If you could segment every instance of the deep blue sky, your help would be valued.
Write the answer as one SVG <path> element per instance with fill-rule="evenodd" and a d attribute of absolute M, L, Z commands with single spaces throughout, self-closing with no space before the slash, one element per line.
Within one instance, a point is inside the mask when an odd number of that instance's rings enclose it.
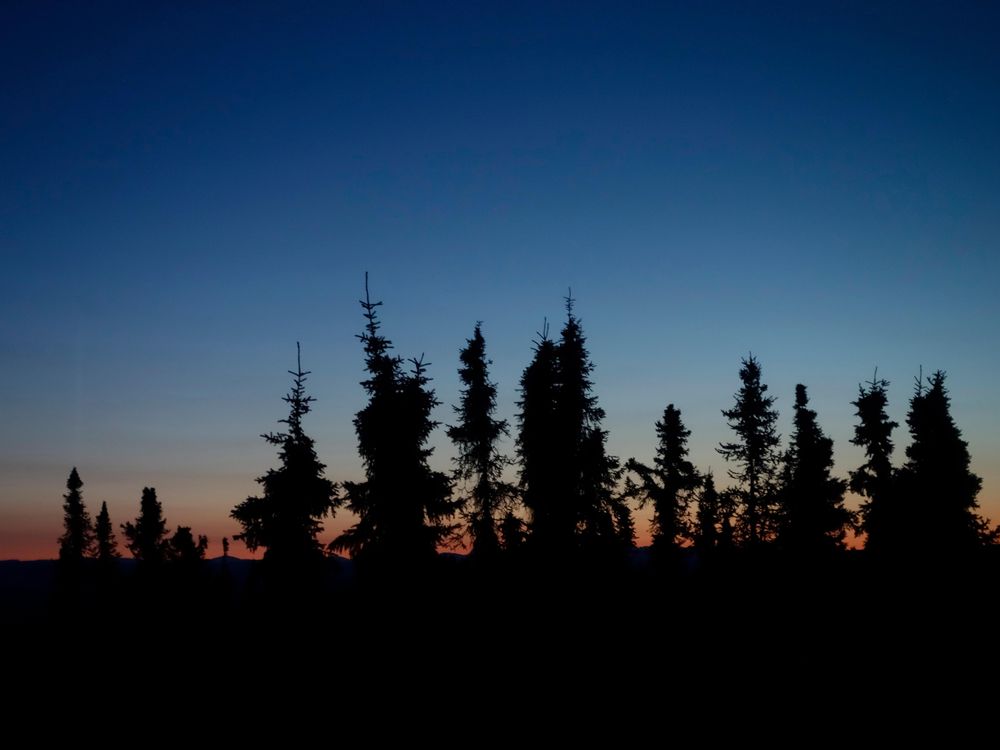
<path fill-rule="evenodd" d="M 653 423 L 669 401 L 683 409 L 698 467 L 726 471 L 713 446 L 728 435 L 719 410 L 731 406 L 740 358 L 751 350 L 760 357 L 787 435 L 794 384 L 804 382 L 836 447 L 841 475 L 856 465 L 850 401 L 875 368 L 892 382 L 892 414 L 902 423 L 917 368 L 948 370 L 956 417 L 971 445 L 987 511 L 1000 517 L 1000 396 L 996 390 L 1000 211 L 1000 68 L 998 11 L 988 3 L 587 4 L 241 3 L 196 4 L 8 2 L 0 12 L 0 456 L 0 557 L 54 555 L 64 477 L 77 464 L 93 509 L 105 498 L 116 522 L 135 515 L 142 485 L 156 485 L 170 520 L 217 537 L 235 532 L 226 515 L 274 459 L 258 434 L 275 426 L 298 339 L 318 402 L 309 425 L 334 480 L 359 476 L 350 416 L 362 405 L 358 299 L 366 269 L 384 306 L 384 330 L 405 356 L 427 353 L 446 422 L 457 393 L 457 351 L 477 320 L 483 320 L 505 417 L 513 418 L 517 379 L 546 315 L 558 328 L 567 287 L 572 286 L 590 343 L 613 453 L 649 458 Z M 446 468 L 451 451 L 439 434 L 435 464 Z"/>

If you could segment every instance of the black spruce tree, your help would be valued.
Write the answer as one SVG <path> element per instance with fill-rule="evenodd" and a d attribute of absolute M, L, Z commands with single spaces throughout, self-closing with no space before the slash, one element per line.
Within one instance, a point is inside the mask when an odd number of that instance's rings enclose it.
<path fill-rule="evenodd" d="M 481 324 L 477 322 L 472 336 L 461 351 L 459 375 L 463 386 L 459 404 L 454 410 L 459 419 L 458 424 L 447 428 L 447 434 L 457 448 L 455 478 L 468 489 L 464 504 L 468 534 L 472 541 L 471 553 L 479 558 L 497 553 L 500 547 L 498 525 L 500 508 L 512 498 L 513 488 L 502 480 L 502 474 L 509 462 L 500 452 L 497 444 L 501 437 L 509 435 L 507 421 L 494 419 L 496 404 L 496 385 L 490 381 L 488 369 L 491 362 L 486 356 Z"/>
<path fill-rule="evenodd" d="M 305 384 L 309 371 L 302 371 L 300 351 L 298 345 L 297 371 L 288 371 L 293 377 L 293 388 L 283 399 L 289 406 L 289 416 L 279 421 L 287 426 L 286 431 L 261 435 L 267 442 L 278 447 L 279 468 L 270 470 L 256 480 L 263 489 L 262 495 L 248 497 L 232 510 L 231 517 L 240 522 L 243 531 L 234 538 L 242 540 L 252 552 L 262 546 L 265 550 L 264 559 L 275 564 L 294 566 L 322 558 L 322 548 L 316 537 L 323 529 L 321 521 L 328 514 L 333 514 L 340 501 L 335 485 L 324 475 L 325 465 L 319 461 L 312 438 L 305 433 L 302 422 L 315 399 L 305 394 Z"/>
<path fill-rule="evenodd" d="M 563 507 L 564 496 L 559 493 L 560 476 L 556 462 L 556 412 L 558 392 L 557 350 L 555 342 L 549 338 L 547 323 L 535 343 L 533 360 L 523 372 L 520 383 L 521 397 L 519 401 L 517 450 L 520 466 L 520 486 L 522 501 L 529 513 L 529 535 L 533 547 L 544 549 L 568 549 L 572 548 L 575 525 L 571 507 Z"/>
<path fill-rule="evenodd" d="M 894 448 L 892 434 L 898 423 L 889 419 L 887 412 L 889 381 L 877 378 L 877 371 L 867 386 L 859 385 L 858 399 L 853 402 L 858 420 L 851 443 L 865 449 L 866 462 L 850 475 L 850 490 L 865 498 L 859 510 L 859 528 L 865 535 L 865 549 L 875 553 L 881 553 L 899 548 L 904 527 L 895 493 L 895 473 L 891 462 Z"/>
<path fill-rule="evenodd" d="M 64 496 L 64 534 L 60 537 L 59 560 L 66 563 L 77 563 L 91 555 L 93 546 L 93 527 L 82 497 L 83 482 L 74 466 L 66 482 L 68 491 Z"/>
<path fill-rule="evenodd" d="M 737 482 L 731 493 L 737 504 L 737 523 L 734 531 L 740 542 L 749 547 L 773 539 L 777 527 L 776 506 L 776 478 L 779 461 L 778 447 L 781 439 L 776 432 L 777 411 L 773 407 L 775 398 L 766 395 L 768 388 L 761 381 L 761 367 L 753 354 L 742 360 L 739 376 L 742 384 L 735 396 L 735 407 L 722 412 L 737 437 L 735 442 L 721 443 L 717 451 L 738 468 L 728 470 L 729 476 Z"/>
<path fill-rule="evenodd" d="M 551 341 L 544 330 L 535 347 L 535 356 L 522 376 L 519 421 L 518 453 L 521 459 L 521 484 L 524 502 L 530 513 L 530 539 L 535 550 L 545 555 L 559 557 L 578 551 L 589 553 L 620 552 L 633 544 L 634 530 L 626 498 L 616 489 L 623 472 L 619 459 L 606 453 L 607 433 L 600 427 L 605 413 L 598 405 L 590 377 L 593 368 L 580 322 L 573 312 L 573 298 L 566 299 L 567 319 L 557 344 Z"/>
<path fill-rule="evenodd" d="M 120 525 L 126 541 L 126 546 L 135 559 L 148 566 L 154 566 L 163 562 L 167 555 L 167 543 L 165 538 L 166 526 L 162 505 L 158 500 L 154 488 L 143 488 L 139 514 L 134 523 L 128 522 Z"/>
<path fill-rule="evenodd" d="M 106 502 L 102 502 L 102 506 L 96 518 L 95 527 L 95 556 L 97 560 L 107 563 L 120 557 L 120 553 L 117 547 L 117 541 L 110 518 Z"/>
<path fill-rule="evenodd" d="M 694 492 L 700 484 L 700 478 L 692 463 L 688 459 L 687 442 L 691 432 L 683 425 L 680 411 L 672 403 L 665 408 L 662 418 L 655 425 L 658 442 L 652 468 L 631 458 L 627 463 L 626 468 L 638 476 L 639 483 L 629 482 L 627 491 L 629 495 L 637 498 L 641 505 L 651 504 L 653 509 L 652 528 L 652 542 L 654 550 L 663 553 L 673 553 L 691 534 L 687 521 L 689 505 Z"/>
<path fill-rule="evenodd" d="M 199 535 L 196 541 L 190 527 L 184 526 L 178 526 L 174 534 L 167 542 L 167 555 L 169 560 L 178 564 L 190 566 L 204 560 L 208 545 L 207 536 Z"/>
<path fill-rule="evenodd" d="M 907 419 L 912 441 L 906 450 L 907 462 L 899 471 L 901 502 L 905 502 L 909 522 L 907 546 L 913 549 L 936 548 L 947 556 L 963 555 L 996 538 L 997 533 L 979 513 L 977 498 L 982 482 L 970 469 L 968 446 L 950 413 L 950 399 L 945 384 L 945 372 L 937 371 L 924 383 L 918 378 Z"/>
<path fill-rule="evenodd" d="M 358 516 L 358 522 L 334 540 L 333 548 L 349 551 L 359 564 L 369 569 L 392 570 L 400 573 L 417 569 L 434 559 L 438 545 L 452 537 L 456 531 L 451 521 L 457 510 L 457 503 L 451 499 L 451 483 L 447 475 L 432 470 L 427 462 L 433 450 L 425 446 L 437 423 L 430 418 L 438 402 L 429 386 L 425 363 L 420 359 L 411 360 L 413 368 L 409 373 L 403 371 L 401 358 L 390 353 L 393 344 L 379 332 L 377 309 L 382 303 L 370 301 L 366 274 L 365 298 L 361 303 L 366 321 L 365 331 L 358 336 L 364 347 L 367 378 L 361 383 L 368 396 L 368 403 L 354 418 L 359 452 L 365 467 L 366 482 L 344 482 L 348 508 Z"/>
<path fill-rule="evenodd" d="M 798 554 L 817 554 L 843 548 L 847 529 L 853 525 L 853 515 L 844 505 L 845 481 L 830 476 L 833 465 L 833 441 L 823 433 L 818 424 L 816 412 L 808 407 L 807 387 L 799 383 L 795 388 L 794 426 L 785 460 L 782 488 L 779 494 L 781 523 L 779 541 L 784 548 Z"/>

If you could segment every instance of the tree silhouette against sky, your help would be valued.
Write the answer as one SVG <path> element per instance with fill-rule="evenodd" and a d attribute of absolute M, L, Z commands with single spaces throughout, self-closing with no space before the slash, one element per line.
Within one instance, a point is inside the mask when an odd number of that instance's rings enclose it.
<path fill-rule="evenodd" d="M 548 335 L 548 327 L 546 323 L 534 344 L 534 356 L 521 376 L 518 424 L 517 452 L 520 464 L 520 485 L 523 502 L 529 513 L 528 525 L 532 547 L 545 549 L 557 547 L 567 549 L 571 547 L 575 524 L 571 508 L 564 507 L 565 498 L 559 494 L 560 477 L 556 461 L 556 413 L 558 393 L 558 369 L 556 344 Z"/>
<path fill-rule="evenodd" d="M 433 450 L 425 445 L 437 423 L 431 419 L 431 413 L 438 404 L 426 373 L 426 364 L 420 359 L 411 360 L 412 370 L 404 372 L 402 358 L 391 354 L 392 343 L 381 334 L 377 310 L 382 302 L 371 302 L 365 274 L 365 298 L 361 303 L 366 323 L 364 332 L 358 336 L 363 345 L 368 376 L 362 383 L 369 402 L 354 418 L 359 453 L 365 466 L 366 481 L 344 483 L 347 506 L 359 519 L 333 542 L 333 548 L 347 551 L 363 566 L 374 569 L 403 571 L 407 568 L 422 568 L 434 558 L 438 546 L 456 532 L 452 521 L 458 505 L 451 497 L 451 482 L 447 475 L 431 469 L 427 462 Z"/>
<path fill-rule="evenodd" d="M 618 486 L 623 473 L 620 461 L 606 451 L 607 432 L 600 426 L 605 412 L 598 405 L 590 376 L 593 369 L 581 324 L 573 311 L 574 301 L 571 295 L 566 298 L 567 316 L 558 344 L 550 340 L 545 328 L 536 344 L 534 358 L 522 375 L 518 448 L 522 463 L 521 482 L 525 504 L 531 515 L 529 526 L 533 549 L 545 555 L 557 557 L 577 552 L 601 553 L 628 548 L 633 542 L 634 532 L 630 510 Z"/>
<path fill-rule="evenodd" d="M 280 465 L 257 479 L 263 490 L 263 495 L 249 497 L 232 509 L 231 516 L 241 524 L 242 531 L 236 538 L 243 540 L 251 552 L 263 546 L 265 559 L 281 565 L 295 565 L 319 559 L 322 555 L 322 548 L 316 536 L 322 531 L 322 519 L 335 511 L 340 502 L 335 484 L 325 477 L 325 465 L 318 459 L 313 439 L 304 432 L 303 419 L 310 411 L 314 398 L 305 394 L 305 384 L 309 371 L 302 371 L 300 347 L 297 343 L 297 370 L 288 372 L 294 377 L 292 389 L 283 399 L 289 406 L 289 416 L 279 421 L 287 426 L 286 431 L 266 434 L 262 436 L 269 444 L 279 447 L 278 454 Z"/>
<path fill-rule="evenodd" d="M 911 549 L 930 546 L 948 555 L 965 554 L 995 538 L 995 532 L 979 514 L 977 498 L 982 482 L 970 469 L 968 446 L 950 413 L 950 398 L 945 387 L 945 373 L 939 370 L 924 381 L 917 379 L 907 418 L 911 441 L 906 450 L 907 461 L 898 471 L 900 502 L 905 504 L 909 535 L 907 546 Z"/>
<path fill-rule="evenodd" d="M 83 483 L 75 466 L 68 477 L 66 486 L 68 491 L 64 497 L 64 532 L 59 541 L 59 560 L 68 563 L 77 563 L 92 554 L 94 532 L 90 517 L 83 500 L 82 493 Z"/>
<path fill-rule="evenodd" d="M 157 498 L 155 488 L 145 487 L 142 492 L 139 515 L 134 522 L 126 522 L 121 526 L 126 542 L 126 546 L 135 559 L 149 567 L 154 567 L 164 562 L 167 556 L 166 525 L 161 502 Z"/>
<path fill-rule="evenodd" d="M 628 460 L 627 469 L 638 476 L 639 482 L 630 484 L 628 490 L 630 495 L 639 499 L 641 505 L 651 504 L 653 508 L 652 531 L 652 543 L 655 550 L 665 555 L 672 555 L 680 545 L 692 535 L 686 519 L 693 493 L 700 485 L 701 479 L 688 457 L 687 442 L 691 432 L 683 425 L 680 410 L 670 403 L 655 426 L 658 441 L 652 468 L 634 459 Z"/>
<path fill-rule="evenodd" d="M 494 418 L 497 393 L 495 384 L 490 381 L 488 369 L 491 363 L 485 353 L 485 341 L 481 329 L 481 323 L 476 323 L 472 336 L 461 351 L 459 375 L 463 386 L 459 403 L 454 410 L 459 419 L 458 424 L 447 428 L 447 434 L 458 449 L 455 478 L 467 487 L 464 513 L 468 521 L 468 534 L 472 541 L 471 553 L 478 556 L 492 556 L 500 549 L 500 536 L 498 530 L 500 508 L 513 496 L 514 488 L 502 480 L 503 471 L 511 462 L 499 452 L 498 441 L 508 435 L 508 422 Z"/>
<path fill-rule="evenodd" d="M 785 549 L 799 554 L 816 555 L 843 548 L 846 534 L 853 524 L 853 514 L 844 507 L 846 482 L 831 475 L 834 463 L 832 439 L 826 436 L 818 425 L 816 412 L 808 407 L 807 387 L 800 384 L 795 387 L 794 427 L 784 461 L 783 481 L 779 495 L 781 520 L 779 541 Z"/>
<path fill-rule="evenodd" d="M 117 541 L 111 521 L 106 502 L 103 502 L 95 522 L 95 556 L 99 561 L 107 563 L 121 557 L 117 547 Z"/>
<path fill-rule="evenodd" d="M 865 450 L 866 462 L 850 474 L 850 490 L 865 498 L 859 510 L 859 527 L 866 535 L 865 550 L 878 554 L 899 549 L 905 529 L 895 488 L 895 478 L 892 463 L 893 446 L 892 433 L 899 423 L 889 419 L 887 412 L 889 381 L 877 378 L 877 369 L 872 380 L 865 385 L 859 385 L 858 399 L 852 402 L 858 419 L 851 442 Z"/>
<path fill-rule="evenodd" d="M 729 469 L 729 476 L 737 482 L 731 493 L 737 504 L 737 520 L 736 533 L 742 543 L 751 547 L 773 538 L 777 529 L 776 500 L 776 481 L 780 458 L 778 452 L 780 437 L 776 431 L 777 412 L 773 406 L 775 398 L 767 395 L 768 386 L 761 382 L 761 369 L 758 361 L 752 354 L 743 360 L 739 374 L 741 386 L 735 397 L 734 408 L 722 411 L 737 439 L 733 442 L 721 443 L 717 451 L 736 468 Z"/>

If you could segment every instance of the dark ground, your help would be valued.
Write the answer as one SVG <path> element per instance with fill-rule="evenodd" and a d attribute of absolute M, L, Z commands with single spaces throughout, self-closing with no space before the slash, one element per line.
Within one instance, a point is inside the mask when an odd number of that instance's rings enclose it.
<path fill-rule="evenodd" d="M 881 733 L 945 723 L 952 743 L 972 727 L 989 728 L 995 697 L 998 571 L 996 554 L 965 562 L 889 568 L 851 552 L 831 564 L 790 566 L 785 560 L 737 558 L 714 570 L 687 564 L 671 574 L 658 573 L 643 555 L 624 568 L 586 572 L 579 567 L 509 566 L 501 570 L 481 570 L 463 558 L 445 555 L 434 570 L 376 581 L 359 579 L 349 561 L 330 560 L 319 579 L 304 587 L 267 581 L 259 562 L 214 559 L 191 576 L 145 581 L 133 562 L 125 560 L 109 582 L 86 578 L 67 585 L 54 562 L 0 563 L 0 628 L 8 643 L 3 663 L 3 684 L 24 686 L 17 694 L 143 704 L 156 721 L 201 715 L 213 726 L 237 726 L 253 738 L 255 722 L 286 721 L 282 742 L 307 739 L 319 724 L 342 722 L 373 737 L 419 736 L 437 744 L 476 744 L 456 727 L 519 743 L 543 726 L 549 744 L 567 744 L 569 727 L 579 742 L 619 745 L 649 740 L 649 730 L 719 742 L 725 737 L 784 736 L 797 745 L 817 743 L 820 736 L 795 734 L 803 723 L 830 740 L 843 741 L 876 725 Z"/>

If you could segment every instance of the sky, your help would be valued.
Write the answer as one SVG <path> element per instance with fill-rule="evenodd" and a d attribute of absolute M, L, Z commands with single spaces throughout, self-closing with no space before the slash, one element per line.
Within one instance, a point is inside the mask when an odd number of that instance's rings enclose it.
<path fill-rule="evenodd" d="M 858 384 L 877 374 L 890 380 L 890 415 L 898 421 L 896 465 L 904 460 L 906 408 L 919 371 L 947 370 L 954 417 L 968 440 L 985 513 L 1000 521 L 1000 350 L 995 341 L 1000 312 L 1000 60 L 997 5 L 976 2 L 696 3 L 391 3 L 85 3 L 12 0 L 0 6 L 0 489 L 0 559 L 55 557 L 67 475 L 77 466 L 92 514 L 106 501 L 114 524 L 135 518 L 143 486 L 155 486 L 169 522 L 209 535 L 211 556 L 239 529 L 227 515 L 277 459 L 259 434 L 277 428 L 299 340 L 315 405 L 305 424 L 333 481 L 363 478 L 351 418 L 363 406 L 360 299 L 366 270 L 382 307 L 383 330 L 403 357 L 425 355 L 441 405 L 434 416 L 447 425 L 458 396 L 458 351 L 481 319 L 499 390 L 499 416 L 515 421 L 518 380 L 546 318 L 558 331 L 568 287 L 586 331 L 611 454 L 651 460 L 656 419 L 674 402 L 691 431 L 691 459 L 725 483 L 726 465 L 714 448 L 731 437 L 720 411 L 733 403 L 741 356 L 757 355 L 788 436 L 795 383 L 805 383 L 824 430 L 835 440 L 837 474 L 844 477 L 863 460 L 851 439 Z M 454 453 L 440 428 L 434 435 L 433 467 L 448 470 Z M 353 521 L 343 510 L 326 527 L 326 540 Z"/>

